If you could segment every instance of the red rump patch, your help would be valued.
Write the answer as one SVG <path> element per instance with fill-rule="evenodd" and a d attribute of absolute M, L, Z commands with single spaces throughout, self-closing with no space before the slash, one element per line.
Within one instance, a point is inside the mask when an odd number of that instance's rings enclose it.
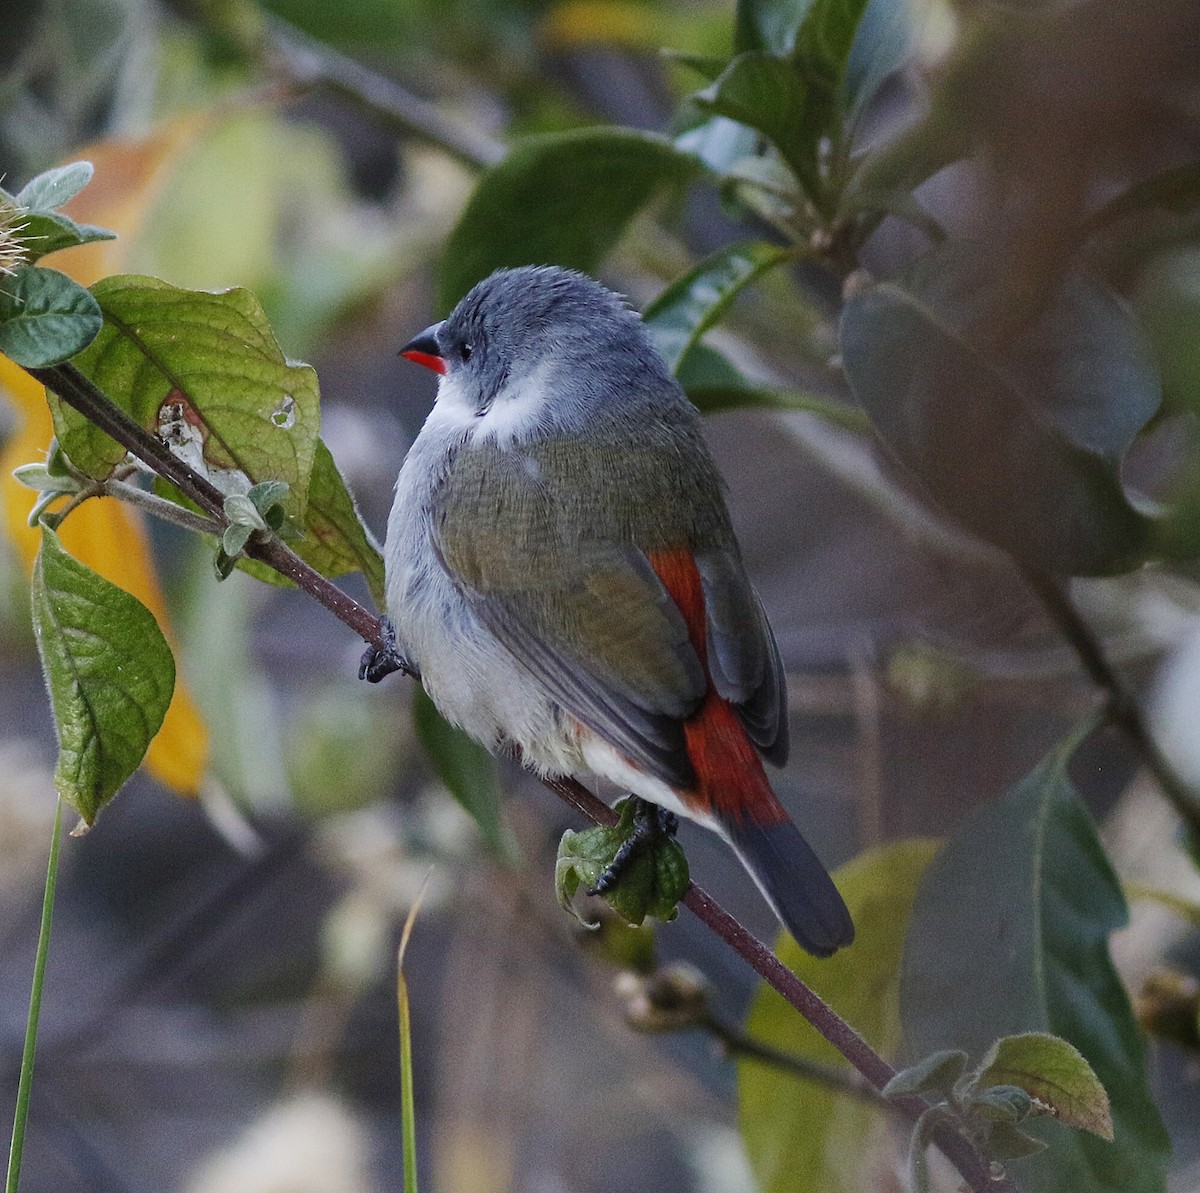
<path fill-rule="evenodd" d="M 412 350 L 401 353 L 404 357 L 437 373 L 445 375 L 446 370 L 445 360 L 441 357 L 433 354 Z"/>
<path fill-rule="evenodd" d="M 683 724 L 686 748 L 698 781 L 694 790 L 679 792 L 684 802 L 707 814 L 726 821 L 740 822 L 748 818 L 756 824 L 770 824 L 786 819 L 786 814 L 771 788 L 759 756 L 748 737 L 734 707 L 718 693 L 709 676 L 707 662 L 707 621 L 701 577 L 691 552 L 683 548 L 646 554 L 649 562 L 684 617 L 690 642 L 704 665 L 709 690 L 697 711 Z"/>

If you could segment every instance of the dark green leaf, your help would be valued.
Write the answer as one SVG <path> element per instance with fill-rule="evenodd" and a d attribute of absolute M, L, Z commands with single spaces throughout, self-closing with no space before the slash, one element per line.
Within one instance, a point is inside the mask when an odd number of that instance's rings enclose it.
<path fill-rule="evenodd" d="M 661 51 L 663 57 L 676 64 L 689 68 L 710 82 L 720 75 L 727 65 L 728 59 L 722 56 L 711 55 L 666 48 Z"/>
<path fill-rule="evenodd" d="M 1125 902 L 1092 822 L 1066 775 L 1066 765 L 1078 742 L 1076 738 L 1059 747 L 1022 783 L 969 818 L 929 868 L 912 911 L 902 979 L 901 1006 L 906 1038 L 917 1053 L 955 1046 L 979 1056 L 999 1034 L 1049 1032 L 1069 1040 L 1086 1059 L 1110 1096 L 1116 1143 L 1030 1121 L 1029 1130 L 1054 1144 L 1044 1155 L 1022 1166 L 1022 1186 L 1039 1193 L 1068 1189 L 1111 1190 L 1126 1193 L 1162 1193 L 1169 1143 L 1147 1086 L 1144 1051 L 1124 990 L 1108 956 L 1108 935 L 1126 921 Z"/>
<path fill-rule="evenodd" d="M 813 0 L 797 32 L 791 56 L 809 86 L 813 104 L 820 111 L 808 114 L 817 131 L 836 136 L 842 113 L 842 89 L 855 39 L 868 0 Z"/>
<path fill-rule="evenodd" d="M 60 749 L 54 780 L 59 794 L 89 823 L 139 765 L 166 712 L 173 691 L 175 672 L 173 655 L 153 615 L 137 599 L 85 567 L 63 550 L 54 532 L 43 525 L 41 546 L 32 581 L 33 618 L 38 648 L 51 699 Z"/>
<path fill-rule="evenodd" d="M 736 10 L 734 42 L 736 51 L 763 51 L 778 55 L 790 54 L 795 42 L 797 28 L 812 5 L 813 0 L 738 0 Z"/>
<path fill-rule="evenodd" d="M 105 229 L 87 225 L 81 225 L 61 214 L 46 212 L 31 214 L 24 217 L 18 234 L 27 261 L 32 262 L 53 252 L 96 241 L 114 239 L 116 234 Z"/>
<path fill-rule="evenodd" d="M 939 847 L 935 842 L 909 840 L 868 851 L 838 869 L 834 875 L 853 916 L 857 932 L 854 946 L 824 961 L 808 956 L 784 933 L 776 946 L 779 959 L 844 1016 L 885 1056 L 893 1054 L 899 1045 L 898 984 L 905 925 L 920 879 Z M 830 1190 L 863 1190 L 875 1188 L 876 1171 L 868 1148 L 861 1146 L 878 1122 L 880 1111 L 859 1097 L 810 1082 L 801 1082 L 776 1068 L 747 1060 L 738 1064 L 740 1130 L 760 1193 L 826 1193 Z M 818 1062 L 847 1068 L 844 1058 L 815 1033 L 798 1026 L 795 1011 L 773 990 L 762 984 L 751 1008 L 746 1030 L 764 1043 Z"/>
<path fill-rule="evenodd" d="M 437 278 L 440 310 L 448 311 L 473 285 L 499 267 L 529 264 L 556 264 L 593 273 L 635 215 L 657 195 L 680 187 L 696 172 L 697 162 L 664 138 L 628 129 L 596 128 L 532 137 L 517 144 L 501 162 L 484 174 L 444 248 Z"/>
<path fill-rule="evenodd" d="M 1103 285 L 1079 275 L 1069 275 L 1035 320 L 999 348 L 989 333 L 1005 321 L 996 304 L 1004 286 L 972 249 L 948 244 L 928 255 L 906 280 L 864 289 L 848 300 L 842 320 L 843 360 L 852 388 L 886 443 L 943 506 L 973 530 L 1029 564 L 1060 574 L 1104 574 L 1128 569 L 1142 560 L 1149 524 L 1127 499 L 1119 478 L 1119 457 L 1159 405 L 1156 375 L 1128 311 Z"/>
<path fill-rule="evenodd" d="M 716 350 L 700 342 L 690 349 L 678 367 L 677 379 L 693 403 L 705 414 L 713 414 L 728 410 L 755 408 L 812 413 L 835 425 L 863 434 L 870 432 L 871 424 L 859 406 L 815 394 L 766 386 L 748 380 Z"/>
<path fill-rule="evenodd" d="M 101 311 L 92 295 L 77 283 L 57 271 L 25 265 L 7 276 L 0 276 L 0 351 L 25 368 L 41 368 L 60 363 L 86 348 L 102 329 Z"/>
<path fill-rule="evenodd" d="M 1001 1162 L 1024 1159 L 1046 1151 L 1048 1146 L 1045 1140 L 1033 1136 L 1010 1123 L 998 1122 L 992 1125 L 987 1137 L 987 1150 L 989 1156 Z M 1023 1167 L 1021 1171 L 1023 1176 L 1027 1170 Z"/>
<path fill-rule="evenodd" d="M 288 483 L 285 513 L 303 524 L 319 429 L 319 402 L 316 375 L 310 367 L 286 360 L 255 297 L 241 288 L 217 293 L 179 289 L 152 278 L 120 276 L 105 279 L 92 288 L 104 312 L 105 328 L 76 364 L 95 384 L 149 430 L 160 433 L 177 452 L 225 493 L 240 493 L 262 478 Z M 58 439 L 76 466 L 93 476 L 105 477 L 126 451 L 71 408 L 52 402 Z"/>
<path fill-rule="evenodd" d="M 849 103 L 851 120 L 855 120 L 888 77 L 903 67 L 911 57 L 914 38 L 914 19 L 912 0 L 868 0 L 860 21 L 845 73 L 844 89 Z"/>
<path fill-rule="evenodd" d="M 673 371 L 677 371 L 682 359 L 706 331 L 721 319 L 741 290 L 766 270 L 792 258 L 790 249 L 761 242 L 750 242 L 729 246 L 710 256 L 667 288 L 644 309 L 643 317 L 656 345 Z"/>
<path fill-rule="evenodd" d="M 896 1073 L 881 1091 L 884 1097 L 893 1098 L 916 1094 L 938 1094 L 946 1098 L 965 1070 L 968 1058 L 966 1053 L 960 1050 L 941 1050 Z"/>
<path fill-rule="evenodd" d="M 355 571 L 362 572 L 374 601 L 381 609 L 385 603 L 383 561 L 378 543 L 365 524 L 332 456 L 323 441 L 318 441 L 310 485 L 302 538 L 292 544 L 294 550 L 325 577 L 336 577 Z"/>
<path fill-rule="evenodd" d="M 1113 1127 L 1107 1093 L 1084 1056 L 1068 1040 L 1042 1032 L 1029 1032 L 1003 1038 L 994 1043 L 981 1063 L 973 1085 L 978 1089 L 1017 1087 L 1034 1100 L 1036 1113 L 1049 1114 L 1071 1126 L 1092 1132 L 1102 1138 L 1112 1141 Z"/>
<path fill-rule="evenodd" d="M 443 719 L 428 696 L 418 687 L 414 694 L 413 715 L 417 735 L 438 776 L 458 802 L 477 824 L 487 846 L 507 861 L 516 861 L 519 855 L 515 842 L 502 820 L 500 812 L 500 788 L 495 760 L 479 744 Z"/>
<path fill-rule="evenodd" d="M 690 884 L 687 861 L 682 849 L 674 839 L 663 837 L 643 841 L 626 860 L 616 884 L 602 896 L 627 923 L 640 926 L 648 915 L 667 922 L 677 916 L 677 905 Z M 556 867 L 556 886 L 561 904 L 584 922 L 574 909 L 573 898 L 581 885 L 588 890 L 593 889 L 621 848 L 635 831 L 637 800 L 628 797 L 616 806 L 621 818 L 615 826 L 599 826 L 580 831 L 567 831 L 561 839 Z"/>
<path fill-rule="evenodd" d="M 1083 235 L 1091 235 L 1125 216 L 1150 208 L 1162 208 L 1177 214 L 1184 214 L 1200 204 L 1200 160 L 1170 169 L 1139 182 L 1100 208 L 1086 222 Z"/>
<path fill-rule="evenodd" d="M 820 197 L 820 183 L 817 165 L 818 133 L 806 119 L 810 93 L 808 83 L 796 66 L 787 60 L 759 52 L 747 52 L 736 57 L 713 84 L 692 96 L 692 102 L 703 110 L 731 119 L 756 130 L 771 141 L 814 201 Z"/>
<path fill-rule="evenodd" d="M 77 161 L 45 172 L 32 179 L 15 197 L 16 205 L 32 212 L 50 212 L 66 203 L 83 189 L 89 182 L 94 172 L 92 164 L 86 161 Z"/>

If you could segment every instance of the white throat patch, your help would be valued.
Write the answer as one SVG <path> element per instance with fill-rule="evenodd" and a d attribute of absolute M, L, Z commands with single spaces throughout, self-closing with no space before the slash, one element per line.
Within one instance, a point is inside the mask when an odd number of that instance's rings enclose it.
<path fill-rule="evenodd" d="M 441 377 L 436 403 L 428 418 L 427 422 L 465 433 L 469 443 L 480 444 L 491 442 L 502 448 L 511 448 L 515 443 L 530 440 L 545 422 L 547 406 L 547 385 L 551 371 L 550 365 L 546 363 L 533 370 L 520 381 L 511 381 L 497 394 L 486 411 L 480 414 L 465 392 L 461 382 L 448 375 Z"/>

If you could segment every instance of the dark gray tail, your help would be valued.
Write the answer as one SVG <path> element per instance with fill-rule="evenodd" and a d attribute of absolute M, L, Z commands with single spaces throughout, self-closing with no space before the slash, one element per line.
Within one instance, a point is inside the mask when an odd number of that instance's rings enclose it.
<path fill-rule="evenodd" d="M 781 921 L 805 950 L 818 957 L 826 957 L 854 941 L 855 929 L 848 909 L 827 871 L 794 824 L 784 819 L 765 825 L 730 820 L 723 822 L 723 830 L 742 863 L 752 876 Z"/>

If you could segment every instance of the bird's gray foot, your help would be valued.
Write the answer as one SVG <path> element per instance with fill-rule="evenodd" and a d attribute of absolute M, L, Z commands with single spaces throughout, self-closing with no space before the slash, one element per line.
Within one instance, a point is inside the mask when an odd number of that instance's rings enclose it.
<path fill-rule="evenodd" d="M 592 895 L 603 895 L 615 886 L 637 852 L 650 843 L 675 837 L 678 827 L 678 818 L 676 814 L 654 803 L 632 796 L 636 802 L 633 831 L 621 845 L 588 893 Z"/>
<path fill-rule="evenodd" d="M 380 618 L 382 633 L 382 643 L 369 645 L 361 659 L 358 674 L 359 679 L 372 683 L 378 683 L 388 675 L 396 671 L 420 679 L 419 670 L 399 652 L 394 625 L 386 615 Z"/>

